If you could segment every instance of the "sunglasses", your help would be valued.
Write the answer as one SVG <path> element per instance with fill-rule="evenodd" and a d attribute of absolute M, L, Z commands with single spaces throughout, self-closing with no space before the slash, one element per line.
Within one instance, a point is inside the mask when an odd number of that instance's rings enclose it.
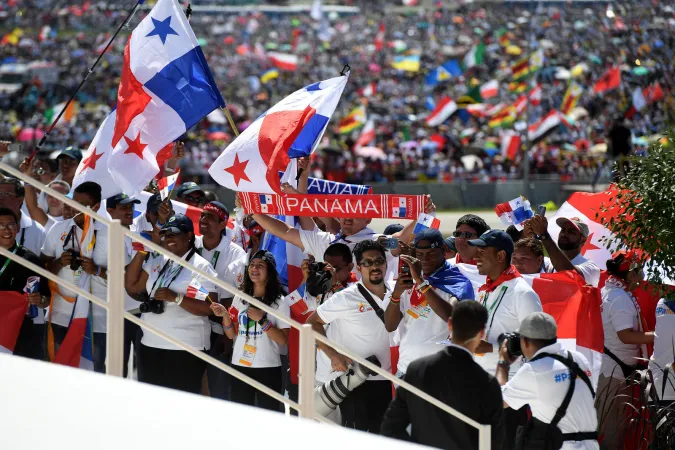
<path fill-rule="evenodd" d="M 380 258 L 373 260 L 365 259 L 360 262 L 359 265 L 363 267 L 380 266 L 384 265 L 386 264 L 386 260 L 382 258 Z"/>
<path fill-rule="evenodd" d="M 202 203 L 206 200 L 205 199 L 204 197 L 197 196 L 199 197 L 190 196 L 186 196 L 184 197 L 185 201 L 197 203 Z"/>
<path fill-rule="evenodd" d="M 455 231 L 451 234 L 456 238 L 461 238 L 468 239 L 472 237 L 477 236 L 476 234 L 472 232 L 467 232 Z"/>

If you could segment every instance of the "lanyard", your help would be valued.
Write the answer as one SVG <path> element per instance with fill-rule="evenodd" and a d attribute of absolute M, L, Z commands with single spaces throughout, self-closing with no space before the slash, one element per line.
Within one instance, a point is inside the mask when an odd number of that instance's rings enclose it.
<path fill-rule="evenodd" d="M 11 259 L 10 258 L 6 258 L 6 260 L 2 267 L 1 269 L 0 267 L 0 276 L 2 276 L 2 275 L 8 266 L 11 261 Z M 16 254 L 17 250 L 18 250 L 19 246 L 15 245 L 13 251 L 12 249 L 12 254 Z"/>
<path fill-rule="evenodd" d="M 217 264 L 218 260 L 221 252 L 216 250 L 213 255 L 211 260 L 211 264 L 215 271 Z"/>
<path fill-rule="evenodd" d="M 486 333 L 486 341 L 489 336 L 498 308 L 502 301 L 508 288 L 506 286 L 502 286 L 499 293 L 497 297 L 488 310 L 488 317 L 492 316 L 491 319 L 490 324 Z M 490 293 L 487 293 L 483 301 L 483 306 L 487 306 L 487 301 Z"/>
<path fill-rule="evenodd" d="M 159 281 L 159 288 L 164 287 L 168 288 L 172 284 L 182 271 L 184 267 L 180 265 L 178 270 L 175 273 L 169 282 L 164 286 L 163 284 L 168 275 L 166 275 L 167 269 L 173 265 L 171 260 L 167 260 L 162 268 L 159 273 L 157 278 L 154 282 L 149 293 L 151 298 L 156 285 Z M 196 251 L 193 247 L 184 260 L 189 261 Z"/>

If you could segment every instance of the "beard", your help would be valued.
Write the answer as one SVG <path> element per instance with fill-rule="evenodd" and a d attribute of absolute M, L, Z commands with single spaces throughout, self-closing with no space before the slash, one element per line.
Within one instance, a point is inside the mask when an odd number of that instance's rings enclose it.
<path fill-rule="evenodd" d="M 576 250 L 580 248 L 580 242 L 572 242 L 566 241 L 562 242 L 558 241 L 558 246 L 561 250 L 565 251 L 569 251 Z"/>
<path fill-rule="evenodd" d="M 374 285 L 379 285 L 383 283 L 384 281 L 384 277 L 382 276 L 380 276 L 380 278 L 373 280 L 373 278 L 371 277 L 369 277 L 369 282 Z"/>

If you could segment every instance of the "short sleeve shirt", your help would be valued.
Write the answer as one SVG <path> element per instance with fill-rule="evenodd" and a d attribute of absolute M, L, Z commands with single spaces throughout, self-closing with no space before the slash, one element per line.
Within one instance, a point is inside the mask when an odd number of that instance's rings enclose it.
<path fill-rule="evenodd" d="M 625 344 L 618 337 L 617 332 L 626 329 L 639 330 L 638 312 L 628 293 L 621 289 L 612 287 L 606 285 L 601 291 L 602 300 L 601 309 L 605 342 L 605 346 L 619 359 L 629 365 L 638 364 L 636 358 L 640 356 L 640 346 L 636 344 Z M 609 356 L 603 353 L 601 373 L 605 376 L 623 379 L 623 372 Z"/>

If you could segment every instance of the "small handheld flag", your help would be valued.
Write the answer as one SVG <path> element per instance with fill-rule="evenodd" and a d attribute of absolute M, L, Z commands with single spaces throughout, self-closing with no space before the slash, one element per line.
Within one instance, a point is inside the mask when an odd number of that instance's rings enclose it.
<path fill-rule="evenodd" d="M 439 229 L 441 223 L 439 219 L 431 215 L 425 213 L 421 213 L 418 217 L 413 232 L 415 235 L 427 229 Z"/>
<path fill-rule="evenodd" d="M 205 300 L 208 298 L 209 292 L 202 286 L 198 280 L 193 278 L 188 287 L 186 294 L 187 297 L 193 298 L 199 300 Z"/>
<path fill-rule="evenodd" d="M 529 202 L 525 197 L 521 196 L 513 200 L 496 205 L 495 211 L 504 225 L 515 225 L 518 230 L 522 230 L 523 228 L 522 223 L 526 220 L 534 216 L 534 213 Z"/>
<path fill-rule="evenodd" d="M 158 187 L 160 194 L 161 200 L 164 201 L 169 198 L 177 182 L 177 180 L 180 174 L 180 171 L 173 174 L 159 180 L 158 183 Z"/>
<path fill-rule="evenodd" d="M 26 285 L 24 288 L 24 293 L 28 294 L 35 293 L 39 291 L 40 283 L 40 276 L 32 276 L 28 277 Z M 29 317 L 34 318 L 38 316 L 37 306 L 33 305 L 29 305 Z"/>

